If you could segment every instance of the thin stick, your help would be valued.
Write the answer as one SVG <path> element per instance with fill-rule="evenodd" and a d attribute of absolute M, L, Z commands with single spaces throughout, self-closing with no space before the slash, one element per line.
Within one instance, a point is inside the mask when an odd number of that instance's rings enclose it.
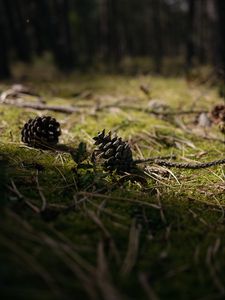
<path fill-rule="evenodd" d="M 36 178 L 36 182 L 38 191 L 42 201 L 41 211 L 44 211 L 46 209 L 47 205 L 47 201 L 41 187 L 40 187 L 38 175 L 39 175 L 39 171 L 37 169 Z"/>
<path fill-rule="evenodd" d="M 172 159 L 176 159 L 176 155 L 166 155 L 168 156 L 163 156 L 153 157 L 145 159 L 135 160 L 134 161 L 135 164 L 150 162 L 154 162 L 156 160 Z"/>
<path fill-rule="evenodd" d="M 14 100 L 8 100 L 0 104 L 9 105 L 22 108 L 29 108 L 37 110 L 46 110 L 70 114 L 81 111 L 80 108 L 76 107 L 68 106 L 52 106 L 39 103 L 21 102 L 17 102 Z M 170 115 L 176 115 L 195 114 L 206 113 L 209 111 L 188 110 L 175 112 L 177 111 L 160 112 L 144 108 L 142 108 L 134 106 L 121 105 L 117 105 L 113 104 L 115 105 L 109 105 L 101 106 L 96 109 L 96 111 L 101 111 L 101 110 L 109 108 L 114 107 L 125 109 L 130 109 L 138 111 L 146 112 L 147 113 L 157 115 L 163 115 L 167 116 Z"/>
<path fill-rule="evenodd" d="M 121 270 L 121 274 L 124 276 L 129 275 L 132 270 L 134 267 L 135 266 L 138 254 L 139 246 L 140 239 L 141 227 L 137 227 L 135 221 L 133 221 L 132 225 L 131 225 L 129 237 L 128 246 L 126 256 L 123 263 Z"/>
<path fill-rule="evenodd" d="M 124 105 L 120 104 L 118 105 L 112 104 L 114 105 L 107 105 L 101 106 L 97 109 L 98 111 L 109 108 L 115 107 L 123 109 L 129 109 L 144 112 L 151 114 L 160 115 L 166 115 L 164 116 L 171 115 L 180 115 L 193 114 L 208 113 L 208 111 L 204 110 L 193 110 L 175 111 L 161 112 L 153 110 L 147 108 L 143 108 L 135 106 Z"/>
<path fill-rule="evenodd" d="M 141 272 L 140 274 L 139 272 L 139 281 L 149 300 L 157 300 L 159 299 L 157 295 L 156 296 L 155 292 L 152 288 L 149 282 L 148 278 L 146 274 Z"/>
<path fill-rule="evenodd" d="M 90 197 L 99 198 L 101 198 L 118 201 L 126 201 L 131 203 L 135 203 L 143 205 L 154 208 L 155 209 L 159 210 L 161 209 L 158 205 L 151 203 L 143 201 L 136 200 L 134 199 L 121 197 L 117 197 L 106 195 L 95 193 L 88 192 L 84 191 L 81 191 L 76 194 L 78 195 L 82 195 Z"/>
<path fill-rule="evenodd" d="M 58 112 L 69 114 L 75 113 L 76 112 L 80 112 L 80 110 L 78 107 L 66 106 L 52 106 L 39 103 L 19 102 L 7 100 L 7 101 L 2 103 L 2 104 L 7 105 L 23 108 L 29 108 L 37 110 L 46 110 Z"/>
<path fill-rule="evenodd" d="M 152 160 L 150 159 L 143 160 L 138 162 L 139 163 L 151 162 L 160 166 L 169 167 L 181 168 L 186 169 L 197 169 L 206 168 L 223 164 L 225 164 L 225 157 L 224 159 L 216 160 L 209 162 L 193 164 L 189 163 L 185 163 L 171 162 L 159 159 Z"/>
<path fill-rule="evenodd" d="M 11 180 L 12 187 L 10 186 L 8 187 L 10 191 L 14 193 L 18 198 L 20 200 L 24 201 L 25 204 L 29 207 L 36 213 L 40 213 L 40 209 L 38 207 L 31 203 L 29 199 L 24 197 L 20 192 L 16 186 L 13 180 Z"/>

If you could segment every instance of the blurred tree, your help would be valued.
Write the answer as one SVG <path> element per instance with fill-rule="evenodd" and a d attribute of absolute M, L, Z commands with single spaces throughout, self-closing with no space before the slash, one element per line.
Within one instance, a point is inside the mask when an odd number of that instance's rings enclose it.
<path fill-rule="evenodd" d="M 190 69 L 192 67 L 193 59 L 195 52 L 194 34 L 195 26 L 194 28 L 195 14 L 196 1 L 194 0 L 188 0 L 188 23 L 187 30 L 188 28 L 187 37 L 187 46 L 186 63 L 187 69 Z"/>
<path fill-rule="evenodd" d="M 108 9 L 107 0 L 99 0 L 99 22 L 100 34 L 99 38 L 100 52 L 101 57 L 105 59 L 106 61 L 107 55 L 107 51 L 108 51 L 107 47 L 108 31 Z"/>
<path fill-rule="evenodd" d="M 204 64 L 206 61 L 206 51 L 205 47 L 206 37 L 207 24 L 206 5 L 206 1 L 204 0 L 199 0 L 199 39 L 199 40 L 198 59 L 200 63 L 200 64 Z"/>
<path fill-rule="evenodd" d="M 50 53 L 59 69 L 66 72 L 78 68 L 83 70 L 94 63 L 99 62 L 114 68 L 123 65 L 120 61 L 127 57 L 134 58 L 144 57 L 153 61 L 153 71 L 159 73 L 164 71 L 164 62 L 173 61 L 182 61 L 189 68 L 193 67 L 193 63 L 203 64 L 208 63 L 215 63 L 215 57 L 220 58 L 220 65 L 224 70 L 224 5 L 224 0 L 122 0 L 34 0 L 0 0 L 0 30 L 2 45 L 0 52 L 1 76 L 9 76 L 9 64 L 17 60 L 29 63 L 34 57 L 43 55 L 46 51 Z M 134 63 L 134 73 L 136 68 Z"/>
<path fill-rule="evenodd" d="M 110 59 L 111 57 L 111 61 L 118 63 L 120 62 L 122 55 L 121 47 L 120 32 L 120 24 L 119 11 L 120 3 L 119 5 L 120 0 L 107 0 L 108 8 L 108 29 L 109 27 L 108 35 L 108 55 Z"/>
<path fill-rule="evenodd" d="M 0 3 L 0 15 L 3 17 L 0 17 L 0 38 L 1 42 L 0 51 L 0 79 L 2 78 L 6 78 L 10 77 L 9 57 L 9 55 L 8 51 L 9 47 L 7 37 L 7 23 L 6 21 L 4 7 L 3 8 L 1 1 Z"/>
<path fill-rule="evenodd" d="M 216 0 L 216 7 L 218 19 L 217 23 L 218 39 L 217 46 L 218 44 L 218 53 L 217 72 L 219 80 L 220 80 L 219 85 L 219 94 L 225 101 L 225 1 L 221 0 Z"/>
<path fill-rule="evenodd" d="M 70 12 L 69 14 L 70 18 L 71 30 L 71 34 L 73 41 L 76 41 L 76 49 L 73 49 L 73 54 L 78 57 L 76 64 L 79 63 L 79 67 L 83 69 L 89 66 L 93 62 L 98 50 L 101 46 L 101 39 L 99 39 L 99 31 L 97 27 L 97 23 L 98 5 L 97 0 L 78 0 L 74 1 L 70 0 Z"/>
<path fill-rule="evenodd" d="M 30 42 L 26 29 L 26 22 L 27 20 L 25 16 L 24 18 L 23 12 L 23 8 L 25 8 L 27 4 L 23 1 L 13 0 L 15 1 L 9 0 L 2 0 L 3 5 L 5 9 L 6 18 L 7 18 L 9 25 L 9 32 L 11 39 L 11 48 L 15 50 L 15 53 L 19 60 L 26 62 L 29 62 L 31 58 L 32 53 L 30 47 Z"/>
<path fill-rule="evenodd" d="M 161 14 L 161 0 L 150 0 L 152 1 L 153 17 L 153 26 L 154 30 L 153 34 L 154 48 L 153 53 L 155 64 L 155 71 L 158 73 L 160 73 L 162 68 L 163 48 L 162 39 L 162 33 Z"/>
<path fill-rule="evenodd" d="M 51 28 L 49 18 L 50 20 L 50 13 L 48 5 L 46 1 L 44 0 L 41 0 L 37 1 L 30 1 L 27 6 L 27 20 L 29 21 L 28 25 L 32 31 L 32 35 L 33 47 L 35 53 L 39 56 L 43 55 L 44 52 L 48 49 L 50 49 L 50 44 L 52 44 L 51 40 L 52 41 Z"/>
<path fill-rule="evenodd" d="M 223 0 L 216 0 L 216 7 L 218 16 L 218 20 L 217 24 L 218 24 L 217 28 L 218 32 L 218 45 L 219 63 L 218 61 L 219 68 L 222 72 L 224 77 L 225 77 L 225 1 Z"/>
<path fill-rule="evenodd" d="M 67 71 L 72 70 L 74 66 L 74 62 L 75 58 L 73 54 L 73 46 L 71 38 L 71 30 L 69 20 L 69 11 L 70 9 L 68 0 L 52 0 L 51 3 L 51 10 L 52 14 L 50 19 L 51 21 L 51 26 L 52 31 L 54 28 L 53 38 L 54 36 L 52 47 L 56 64 L 58 65 L 61 70 Z"/>

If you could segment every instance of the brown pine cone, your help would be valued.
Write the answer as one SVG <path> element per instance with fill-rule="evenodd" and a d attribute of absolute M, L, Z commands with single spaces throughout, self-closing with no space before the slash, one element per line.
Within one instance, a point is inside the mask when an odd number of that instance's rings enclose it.
<path fill-rule="evenodd" d="M 133 164 L 132 152 L 128 143 L 125 142 L 120 138 L 115 135 L 111 136 L 111 131 L 107 134 L 105 134 L 105 130 L 101 131 L 103 132 L 99 132 L 97 136 L 93 138 L 95 141 L 95 145 L 98 145 L 99 158 L 101 157 L 104 161 L 104 165 L 103 163 L 104 168 L 108 171 L 117 171 L 118 173 L 123 172 L 130 172 L 132 167 L 133 167 L 134 163 Z"/>
<path fill-rule="evenodd" d="M 50 117 L 52 116 L 45 116 L 41 117 L 36 117 L 35 119 L 31 119 L 26 123 L 25 124 L 21 132 L 22 138 L 22 142 L 32 147 L 46 149 L 57 144 L 58 143 L 58 139 L 61 133 L 60 124 L 55 120 L 57 119 Z"/>

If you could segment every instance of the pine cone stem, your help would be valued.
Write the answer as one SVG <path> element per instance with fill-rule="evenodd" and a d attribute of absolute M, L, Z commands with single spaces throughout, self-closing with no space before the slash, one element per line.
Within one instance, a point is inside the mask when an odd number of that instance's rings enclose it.
<path fill-rule="evenodd" d="M 225 159 L 215 160 L 210 162 L 191 164 L 193 163 L 182 163 L 166 161 L 161 159 L 154 159 L 156 160 L 151 160 L 152 163 L 159 165 L 159 166 L 179 168 L 182 169 L 199 169 L 211 167 L 219 165 L 225 164 Z M 146 161 L 142 161 L 142 163 L 150 161 L 150 160 L 144 160 Z"/>
<path fill-rule="evenodd" d="M 153 157 L 145 159 L 134 160 L 134 164 L 137 164 L 149 162 L 154 162 L 155 160 L 159 160 L 172 159 L 176 159 L 176 155 L 166 155 L 168 156 L 163 156 Z"/>

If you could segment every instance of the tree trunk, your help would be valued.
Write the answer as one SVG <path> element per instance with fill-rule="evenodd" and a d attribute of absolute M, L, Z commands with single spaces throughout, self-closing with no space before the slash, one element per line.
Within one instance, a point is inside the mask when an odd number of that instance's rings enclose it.
<path fill-rule="evenodd" d="M 8 32 L 4 16 L 5 16 L 5 11 L 3 10 L 2 3 L 0 3 L 0 16 L 1 14 L 0 23 L 0 38 L 1 42 L 0 51 L 0 79 L 4 79 L 10 77 L 11 73 L 10 75 L 9 59 L 8 57 L 9 49 L 9 45 L 7 39 L 7 32 Z"/>
<path fill-rule="evenodd" d="M 156 73 L 160 73 L 162 68 L 163 48 L 162 41 L 162 33 L 161 14 L 161 0 L 152 0 L 153 16 L 153 32 L 154 38 L 153 36 L 154 41 L 154 45 L 153 54 L 155 66 L 155 71 Z"/>
<path fill-rule="evenodd" d="M 194 28 L 195 10 L 195 0 L 189 0 L 188 3 L 188 25 L 187 32 L 188 30 L 187 39 L 187 48 L 186 61 L 187 69 L 189 69 L 192 67 L 193 63 L 193 58 L 195 53 L 194 36 Z"/>
<path fill-rule="evenodd" d="M 108 11 L 107 0 L 99 0 L 99 21 L 100 37 L 99 41 L 100 47 L 100 53 L 101 57 L 105 60 L 107 59 L 107 47 L 108 27 Z"/>
<path fill-rule="evenodd" d="M 53 51 L 56 63 L 61 70 L 68 71 L 72 69 L 74 64 L 73 50 L 72 45 L 70 28 L 69 19 L 69 9 L 68 0 L 53 0 L 52 11 L 53 15 L 51 15 L 53 33 L 55 37 L 53 47 Z"/>
<path fill-rule="evenodd" d="M 200 64 L 204 64 L 206 61 L 205 41 L 206 36 L 205 32 L 207 27 L 206 20 L 207 18 L 205 8 L 206 10 L 205 0 L 200 0 L 199 5 L 200 14 L 199 19 L 199 27 L 200 25 L 199 32 L 199 45 L 198 56 Z"/>
<path fill-rule="evenodd" d="M 225 16 L 225 1 L 223 0 L 217 0 L 216 3 L 218 18 L 218 24 L 217 28 L 218 32 L 218 53 L 219 57 L 218 66 L 219 68 L 223 73 L 225 77 Z"/>
<path fill-rule="evenodd" d="M 23 2 L 18 2 L 17 0 L 13 1 L 9 0 L 2 0 L 6 13 L 10 28 L 11 43 L 16 51 L 16 54 L 18 58 L 22 61 L 26 62 L 30 61 L 31 55 L 30 46 L 28 38 L 26 34 L 26 29 L 25 27 L 26 21 L 22 14 L 21 6 Z"/>

